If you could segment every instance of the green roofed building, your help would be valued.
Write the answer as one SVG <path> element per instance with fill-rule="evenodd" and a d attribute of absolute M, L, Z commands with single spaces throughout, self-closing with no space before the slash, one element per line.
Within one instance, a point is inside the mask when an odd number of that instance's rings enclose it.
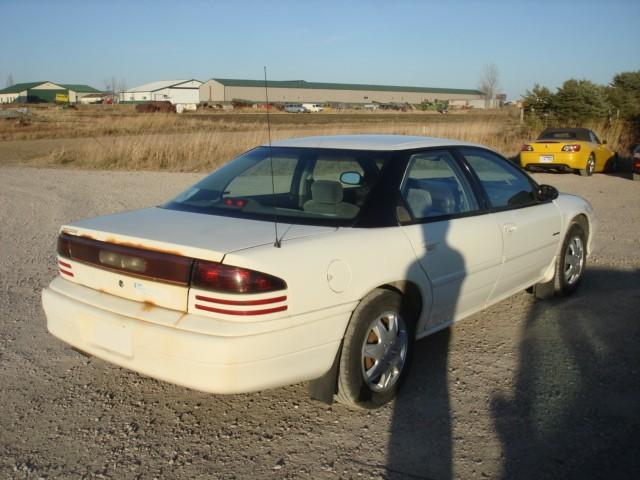
<path fill-rule="evenodd" d="M 72 103 L 78 103 L 79 99 L 86 95 L 96 93 L 101 93 L 96 89 L 88 85 L 70 84 L 59 84 L 47 81 L 18 83 L 4 89 L 0 90 L 0 103 L 53 103 L 57 102 Z"/>
<path fill-rule="evenodd" d="M 69 103 L 80 103 L 80 99 L 87 95 L 92 94 L 98 94 L 102 92 L 88 85 L 80 84 L 65 84 L 63 85 L 69 92 Z"/>
<path fill-rule="evenodd" d="M 267 81 L 269 102 L 288 103 L 292 102 L 362 104 L 385 103 L 401 103 L 418 104 L 437 101 L 454 101 L 458 103 L 468 101 L 476 103 L 485 97 L 480 90 L 383 85 L 310 82 L 303 80 L 292 80 L 288 81 Z M 235 100 L 243 100 L 253 102 L 265 102 L 265 82 L 261 80 L 252 80 L 213 78 L 200 85 L 200 102 L 229 102 Z"/>

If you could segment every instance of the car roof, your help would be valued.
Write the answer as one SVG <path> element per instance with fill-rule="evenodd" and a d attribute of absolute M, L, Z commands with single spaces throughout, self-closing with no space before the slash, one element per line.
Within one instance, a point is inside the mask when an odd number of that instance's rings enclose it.
<path fill-rule="evenodd" d="M 332 136 L 315 136 L 294 138 L 272 142 L 272 146 L 283 147 L 328 148 L 358 150 L 379 150 L 383 151 L 396 150 L 406 150 L 431 147 L 458 146 L 474 146 L 487 148 L 481 145 L 451 139 L 432 137 L 395 135 L 336 135 Z"/>

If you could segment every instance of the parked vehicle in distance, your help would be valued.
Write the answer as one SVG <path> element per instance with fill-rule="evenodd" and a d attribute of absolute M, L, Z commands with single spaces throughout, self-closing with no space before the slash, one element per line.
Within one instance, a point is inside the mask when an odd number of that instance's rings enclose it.
<path fill-rule="evenodd" d="M 636 177 L 640 176 L 640 145 L 637 145 L 634 149 L 632 153 L 632 174 L 634 179 L 639 179 Z"/>
<path fill-rule="evenodd" d="M 284 109 L 285 112 L 292 113 L 304 113 L 305 109 L 299 104 L 285 104 Z"/>
<path fill-rule="evenodd" d="M 323 107 L 319 104 L 307 103 L 303 103 L 302 106 L 305 112 L 319 112 L 323 111 Z"/>
<path fill-rule="evenodd" d="M 435 138 L 386 135 L 357 135 L 298 138 L 276 142 L 244 153 L 161 206 L 74 222 L 61 227 L 57 247 L 59 274 L 42 293 L 49 332 L 75 348 L 115 364 L 158 379 L 207 392 L 220 393 L 250 392 L 310 380 L 310 393 L 317 398 L 363 408 L 376 408 L 392 399 L 406 376 L 416 339 L 425 337 L 526 288 L 539 297 L 571 294 L 581 282 L 596 223 L 591 205 L 579 196 L 560 194 L 552 186 L 536 184 L 526 173 L 492 150 L 458 141 Z"/>
<path fill-rule="evenodd" d="M 593 131 L 583 128 L 548 128 L 543 131 L 536 141 L 527 143 L 522 146 L 520 154 L 520 165 L 527 170 L 536 169 L 567 171 L 576 171 L 583 176 L 590 176 L 595 172 L 602 172 L 612 170 L 616 160 L 616 153 L 607 146 L 605 141 L 600 141 Z"/>

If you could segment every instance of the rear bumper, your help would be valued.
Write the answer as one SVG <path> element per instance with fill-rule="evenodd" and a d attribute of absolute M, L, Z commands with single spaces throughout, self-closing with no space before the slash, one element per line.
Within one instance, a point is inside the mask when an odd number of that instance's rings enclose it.
<path fill-rule="evenodd" d="M 41 293 L 49 332 L 73 347 L 112 363 L 160 380 L 211 393 L 239 393 L 255 391 L 318 378 L 330 369 L 354 306 L 344 305 L 320 312 L 292 317 L 273 322 L 235 323 L 159 308 L 147 311 L 137 302 L 116 297 L 57 278 Z"/>
<path fill-rule="evenodd" d="M 522 168 L 532 167 L 550 170 L 558 170 L 571 171 L 577 169 L 582 169 L 586 168 L 587 157 L 586 157 L 580 153 L 571 153 L 567 152 L 544 154 L 546 153 L 534 152 L 521 152 L 520 157 L 520 164 Z M 546 155 L 553 156 L 553 162 L 542 162 L 540 157 Z"/>
<path fill-rule="evenodd" d="M 530 163 L 525 165 L 521 165 L 526 169 L 537 170 L 562 171 L 567 172 L 572 172 L 576 170 L 576 168 L 565 164 L 546 164 L 534 163 Z"/>

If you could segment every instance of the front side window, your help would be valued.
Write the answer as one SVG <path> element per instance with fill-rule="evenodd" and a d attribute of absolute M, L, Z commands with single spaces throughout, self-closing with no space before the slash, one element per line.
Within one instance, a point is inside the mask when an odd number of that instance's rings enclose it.
<path fill-rule="evenodd" d="M 500 156 L 488 151 L 476 149 L 460 149 L 460 151 L 476 174 L 486 193 L 493 208 L 515 208 L 537 203 L 537 197 L 534 185 L 529 180 L 527 176 Z"/>
<path fill-rule="evenodd" d="M 381 178 L 380 172 L 389 156 L 387 152 L 281 147 L 259 147 L 238 157 L 181 194 L 173 200 L 162 206 L 164 208 L 216 215 L 223 215 L 272 221 L 275 217 L 284 222 L 330 225 L 347 225 L 354 221 L 366 203 L 371 191 Z"/>
<path fill-rule="evenodd" d="M 425 151 L 411 156 L 406 176 L 401 191 L 406 204 L 413 219 L 419 220 L 463 214 L 479 209 L 469 185 L 452 155 L 447 151 Z"/>

